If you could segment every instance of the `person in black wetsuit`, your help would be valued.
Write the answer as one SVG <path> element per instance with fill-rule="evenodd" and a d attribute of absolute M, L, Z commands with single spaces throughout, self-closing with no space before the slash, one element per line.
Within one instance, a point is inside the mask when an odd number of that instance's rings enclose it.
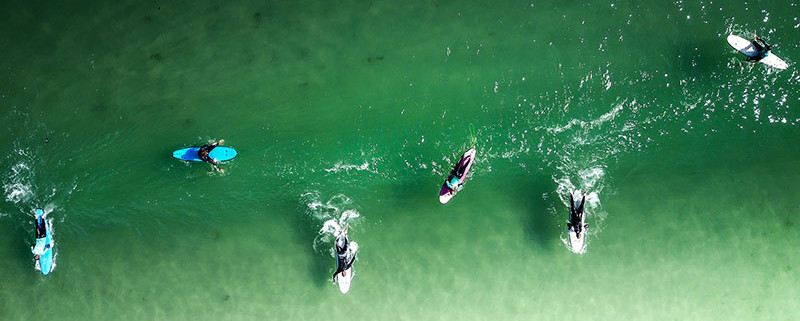
<path fill-rule="evenodd" d="M 36 239 L 40 239 L 46 237 L 47 230 L 46 213 L 39 218 L 35 218 L 34 222 L 35 226 L 35 235 Z M 38 261 L 40 256 L 35 254 L 34 259 Z M 45 244 L 45 252 L 50 246 L 50 244 Z M 32 249 L 36 246 L 32 243 L 31 247 Z"/>
<path fill-rule="evenodd" d="M 459 184 L 459 182 L 465 173 L 467 165 L 470 161 L 470 157 L 468 156 L 461 159 L 458 164 L 451 172 L 451 178 L 447 181 L 447 185 L 452 191 L 457 192 L 463 188 L 463 184 Z"/>
<path fill-rule="evenodd" d="M 224 140 L 220 140 L 211 144 L 206 144 L 199 148 L 198 153 L 198 157 L 205 162 L 210 164 L 218 171 L 223 172 L 223 170 L 219 168 L 218 163 L 219 163 L 216 159 L 212 159 L 209 154 L 213 149 L 224 142 Z"/>
<path fill-rule="evenodd" d="M 336 240 L 337 268 L 336 272 L 333 275 L 332 282 L 336 282 L 337 275 L 342 274 L 342 276 L 346 276 L 346 270 L 350 268 L 354 262 L 358 253 L 356 251 L 350 258 L 349 253 L 349 240 L 346 234 L 347 229 L 339 235 Z"/>
<path fill-rule="evenodd" d="M 588 228 L 588 224 L 580 225 L 584 217 L 584 209 L 586 192 L 585 191 L 578 207 L 579 208 L 575 208 L 575 204 L 572 193 L 570 193 L 570 220 L 567 224 L 568 229 L 574 228 L 576 235 L 579 239 L 584 228 Z"/>
<path fill-rule="evenodd" d="M 41 219 L 35 219 L 35 223 L 36 237 L 37 239 L 46 237 L 46 220 L 44 216 L 42 216 Z"/>
<path fill-rule="evenodd" d="M 754 40 L 750 42 L 759 50 L 759 54 L 755 56 L 746 58 L 746 60 L 756 62 L 764 58 L 771 52 L 772 46 L 766 43 L 763 39 L 759 37 L 755 34 L 753 34 Z"/>

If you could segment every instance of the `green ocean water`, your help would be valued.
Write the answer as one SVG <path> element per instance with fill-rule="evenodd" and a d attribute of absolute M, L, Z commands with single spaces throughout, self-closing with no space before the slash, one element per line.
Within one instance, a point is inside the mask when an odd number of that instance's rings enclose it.
<path fill-rule="evenodd" d="M 799 166 L 800 76 L 796 70 L 800 7 L 788 1 L 461 2 L 317 1 L 281 2 L 75 2 L 7 1 L 0 11 L 0 114 L 5 152 L 0 159 L 4 199 L 0 202 L 0 320 L 555 320 L 793 320 L 800 297 L 798 263 Z M 343 296 L 329 280 L 335 268 L 330 234 L 320 230 L 331 220 L 350 225 L 350 238 L 360 246 L 351 293 Z M 57 268 L 46 278 L 34 269 L 29 247 L 33 240 L 31 208 L 46 207 L 54 223 Z M 569 189 L 589 190 L 587 249 L 584 255 L 572 254 L 563 243 Z M 750 37 L 754 32 L 777 46 L 772 52 L 790 63 L 786 72 L 748 63 L 724 41 L 729 33 Z M 240 152 L 221 175 L 205 164 L 187 164 L 171 158 L 171 151 L 218 139 Z M 464 189 L 447 205 L 438 204 L 437 193 L 453 164 L 470 145 L 469 123 L 474 125 L 479 158 Z"/>

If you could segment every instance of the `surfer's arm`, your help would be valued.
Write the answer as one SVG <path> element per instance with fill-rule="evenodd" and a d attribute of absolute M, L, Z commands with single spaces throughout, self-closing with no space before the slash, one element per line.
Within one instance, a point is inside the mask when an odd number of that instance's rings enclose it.
<path fill-rule="evenodd" d="M 581 202 L 581 203 L 576 211 L 576 212 L 580 214 L 583 213 L 584 209 L 585 201 L 585 197 L 584 197 Z"/>
<path fill-rule="evenodd" d="M 570 194 L 570 203 L 569 208 L 570 206 L 570 212 L 571 216 L 575 214 L 574 200 L 571 191 Z"/>
<path fill-rule="evenodd" d="M 222 171 L 221 170 L 217 164 L 212 161 L 213 162 L 209 162 L 209 164 L 211 164 L 214 169 L 218 171 Z"/>

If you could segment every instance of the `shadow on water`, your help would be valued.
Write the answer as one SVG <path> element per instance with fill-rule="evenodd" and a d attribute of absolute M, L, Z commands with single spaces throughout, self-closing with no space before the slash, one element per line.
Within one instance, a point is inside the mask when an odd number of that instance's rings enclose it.
<path fill-rule="evenodd" d="M 19 258 L 18 261 L 22 263 L 21 265 L 23 269 L 30 269 L 32 272 L 34 268 L 34 260 L 33 255 L 31 251 L 30 245 L 34 244 L 34 236 L 33 227 L 29 230 L 18 230 L 10 236 L 14 239 L 19 239 L 24 241 L 18 243 L 14 243 L 15 246 L 14 251 L 15 256 Z M 36 271 L 36 273 L 42 273 L 37 271 Z"/>
<path fill-rule="evenodd" d="M 554 206 L 559 215 L 561 213 L 560 202 L 549 199 L 554 193 L 556 186 L 549 177 L 542 175 L 537 175 L 532 177 L 525 177 L 529 179 L 514 182 L 514 190 L 518 192 L 517 202 L 522 209 L 523 229 L 528 240 L 543 250 L 553 250 L 552 244 L 559 243 L 559 235 L 558 231 L 562 224 L 557 218 L 561 216 L 551 214 L 551 210 Z M 548 199 L 542 197 L 547 193 Z"/>
<path fill-rule="evenodd" d="M 300 244 L 308 244 L 304 247 L 309 257 L 308 271 L 310 278 L 315 285 L 321 288 L 329 285 L 329 279 L 328 274 L 332 273 L 331 267 L 334 259 L 326 255 L 324 251 L 316 251 L 312 245 L 318 235 L 318 231 L 321 226 L 317 226 L 311 217 L 306 212 L 305 204 L 301 204 L 298 208 L 296 215 L 293 215 L 295 236 L 299 239 L 296 241 Z"/>
<path fill-rule="evenodd" d="M 734 57 L 745 63 L 744 56 L 738 53 L 728 45 L 724 37 L 722 39 L 718 38 L 707 38 L 700 41 L 691 41 L 685 40 L 678 43 L 675 48 L 676 63 L 682 71 L 691 76 L 698 77 L 706 77 L 719 72 L 721 66 L 725 66 L 725 62 Z"/>
<path fill-rule="evenodd" d="M 30 247 L 34 241 L 33 218 L 21 215 L 13 217 L 4 217 L 5 221 L 0 226 L 5 231 L 4 236 L 7 240 L 17 240 L 12 242 L 5 242 L 7 247 L 1 250 L 7 253 L 14 259 L 8 259 L 0 265 L 6 271 L 20 269 L 25 270 L 29 268 L 32 272 L 34 263 Z"/>

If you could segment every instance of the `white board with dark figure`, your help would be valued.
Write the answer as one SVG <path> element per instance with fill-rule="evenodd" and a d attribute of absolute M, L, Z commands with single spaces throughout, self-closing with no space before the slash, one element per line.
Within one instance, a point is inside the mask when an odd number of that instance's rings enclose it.
<path fill-rule="evenodd" d="M 760 52 L 759 48 L 749 40 L 732 34 L 727 37 L 728 44 L 741 53 L 750 58 L 758 56 Z M 788 64 L 776 55 L 770 52 L 763 58 L 757 61 L 774 68 L 784 70 L 788 68 Z"/>

